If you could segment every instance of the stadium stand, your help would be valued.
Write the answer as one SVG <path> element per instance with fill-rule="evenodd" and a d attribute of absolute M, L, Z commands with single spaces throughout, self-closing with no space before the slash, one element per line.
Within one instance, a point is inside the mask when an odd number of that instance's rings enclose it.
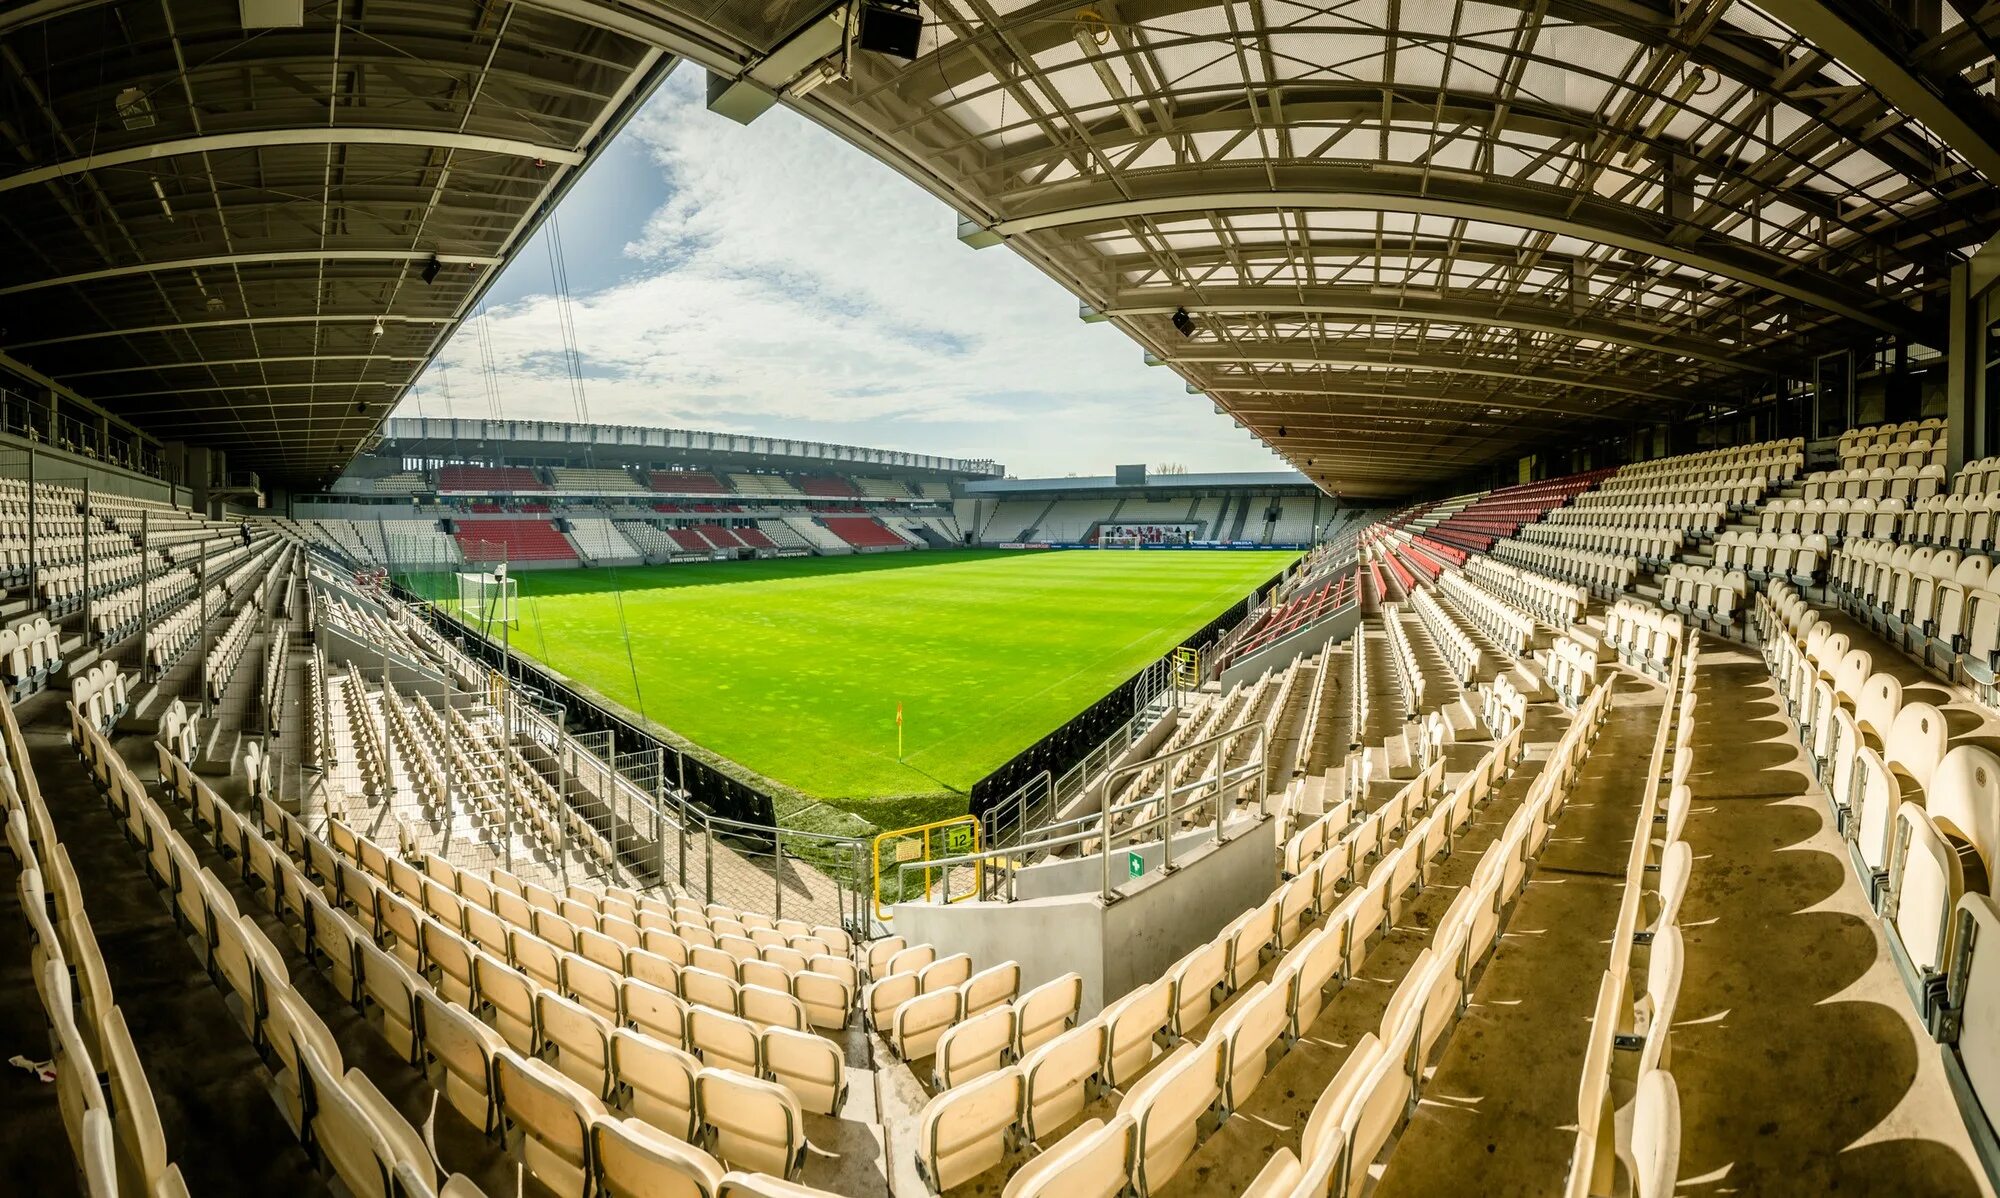
<path fill-rule="evenodd" d="M 481 494 L 548 491 L 550 487 L 532 470 L 524 467 L 459 465 L 443 467 L 438 472 L 438 490 L 442 493 L 462 493 Z"/>
<path fill-rule="evenodd" d="M 902 549 L 911 547 L 910 541 L 896 534 L 873 518 L 828 516 L 820 518 L 824 527 L 842 540 L 859 550 L 888 549 Z"/>
<path fill-rule="evenodd" d="M 646 490 L 626 471 L 618 469 L 567 467 L 555 467 L 550 470 L 553 490 L 599 495 L 641 492 Z"/>
<path fill-rule="evenodd" d="M 492 560 L 492 554 L 499 553 L 509 562 L 558 562 L 575 560 L 578 556 L 575 547 L 548 520 L 479 518 L 459 520 L 453 534 L 468 561 Z"/>
<path fill-rule="evenodd" d="M 704 494 L 725 495 L 730 493 L 730 488 L 722 479 L 711 473 L 700 471 L 652 471 L 648 476 L 648 485 L 653 492 L 672 494 Z"/>
<path fill-rule="evenodd" d="M 0 10 L 5 351 L 0 368 L 0 996 L 17 1069 L 0 1092 L 0 1189 L 52 1198 L 481 1198 L 1426 1198 L 1431 1195 L 1993 1195 L 2000 1188 L 2000 1016 L 2000 425 L 1993 418 L 2000 8 L 1970 4 L 1191 6 L 923 12 L 938 30 L 910 59 L 878 38 L 882 7 L 462 2 L 142 6 L 56 0 Z M 1286 472 L 1015 478 L 999 463 L 765 435 L 523 419 L 492 350 L 485 290 L 547 229 L 571 187 L 681 68 L 708 78 L 680 98 L 742 123 L 779 102 L 945 203 L 967 248 L 1009 245 L 1078 302 L 1088 337 L 1130 337 L 1189 413 L 1134 400 L 1109 425 L 1137 458 L 1206 408 L 1286 461 Z M 955 713 L 1035 740 L 975 781 L 932 740 L 903 749 L 903 695 L 844 691 L 845 655 L 804 643 L 750 735 L 794 737 L 826 702 L 868 708 L 874 728 L 842 749 L 916 794 L 796 794 L 653 727 L 638 693 L 648 641 L 701 642 L 670 688 L 721 696 L 744 638 L 653 626 L 570 630 L 622 651 L 635 711 L 534 662 L 491 567 L 649 560 L 685 577 L 864 574 L 885 588 L 923 559 L 786 567 L 669 563 L 967 545 L 1065 550 L 986 556 L 1115 572 L 1204 566 L 1259 544 L 1297 547 L 1278 577 L 1191 612 L 1158 656 L 1048 730 L 973 680 Z M 488 416 L 458 419 L 425 373 L 471 332 Z M 918 674 L 950 626 L 898 638 Z M 792 373 L 808 408 L 838 370 Z"/>

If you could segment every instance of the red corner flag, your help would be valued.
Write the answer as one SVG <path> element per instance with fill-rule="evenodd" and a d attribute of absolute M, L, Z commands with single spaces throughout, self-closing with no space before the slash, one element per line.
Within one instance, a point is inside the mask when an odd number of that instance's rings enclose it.
<path fill-rule="evenodd" d="M 896 708 L 896 724 L 898 731 L 898 761 L 901 762 L 903 755 L 903 704 L 899 701 Z"/>
<path fill-rule="evenodd" d="M 896 710 L 896 721 L 899 727 L 903 722 L 903 706 L 899 701 Z"/>

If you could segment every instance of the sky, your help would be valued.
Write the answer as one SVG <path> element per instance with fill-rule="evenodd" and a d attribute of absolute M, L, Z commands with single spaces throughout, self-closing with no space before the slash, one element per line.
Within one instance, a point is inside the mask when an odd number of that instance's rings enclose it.
<path fill-rule="evenodd" d="M 473 321 L 462 327 L 396 414 L 471 417 L 498 416 L 666 426 L 799 438 L 1004 462 L 1016 477 L 1109 474 L 1114 463 L 1180 463 L 1197 472 L 1289 468 L 1164 367 L 1146 367 L 1140 347 L 1111 325 L 1082 323 L 1075 297 L 1005 247 L 971 250 L 956 239 L 956 213 L 887 167 L 781 106 L 746 127 L 704 110 L 700 71 L 676 71 L 570 191 L 555 213 L 583 379 L 581 403 L 570 385 L 546 230 L 522 246 L 486 298 L 495 388 L 489 384 Z"/>

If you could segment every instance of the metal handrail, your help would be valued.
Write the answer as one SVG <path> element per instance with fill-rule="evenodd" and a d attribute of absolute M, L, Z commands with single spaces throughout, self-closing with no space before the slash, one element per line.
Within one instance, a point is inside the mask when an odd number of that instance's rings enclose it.
<path fill-rule="evenodd" d="M 1095 839 L 1100 840 L 1102 894 L 1110 901 L 1109 872 L 1113 841 L 1120 835 L 1111 825 L 1111 817 L 1151 805 L 1158 799 L 1165 799 L 1165 807 L 1154 819 L 1124 831 L 1130 844 L 1144 828 L 1160 825 L 1163 831 L 1163 872 L 1172 871 L 1172 837 L 1165 834 L 1165 822 L 1193 808 L 1218 799 L 1215 841 L 1221 844 L 1224 819 L 1219 797 L 1254 773 L 1259 777 L 1259 809 L 1268 804 L 1268 757 L 1266 732 L 1261 722 L 1249 721 L 1170 751 L 1110 771 L 1098 785 L 1105 804 L 1095 813 L 1044 827 L 1091 824 L 1074 832 L 1043 838 L 1029 844 L 987 849 L 974 853 L 929 861 L 931 869 L 978 863 L 996 867 L 996 875 L 1006 879 L 1007 901 L 1012 901 L 1015 872 L 1023 858 Z M 1252 761 L 1236 767 L 1222 767 L 1214 773 L 1177 786 L 1169 782 L 1165 789 L 1114 807 L 1109 801 L 1117 780 L 1155 765 L 1183 758 L 1212 745 L 1244 736 L 1253 737 L 1255 751 Z M 1174 805 L 1175 797 L 1192 793 L 1199 796 L 1186 804 Z M 921 862 L 899 865 L 899 871 L 921 867 Z"/>
<path fill-rule="evenodd" d="M 983 865 L 992 867 L 991 873 L 1006 880 L 1006 901 L 1015 901 L 1014 876 L 1022 856 L 1031 853 L 1039 853 L 1101 838 L 1108 842 L 1115 832 L 1107 836 L 1098 828 L 1094 827 L 1021 846 L 993 848 L 959 856 L 898 864 L 899 888 L 905 883 L 902 875 L 911 870 L 928 868 L 936 870 L 965 865 Z M 1143 827 L 1151 827 L 1185 811 L 1206 804 L 1220 791 L 1226 791 L 1232 784 L 1263 768 L 1261 760 L 1226 770 L 1217 778 L 1206 777 L 1171 790 L 1164 798 L 1204 791 L 1200 798 L 1178 806 L 1171 806 Z M 1151 805 L 1153 796 L 1112 808 L 1114 814 Z M 1125 831 L 1135 834 L 1142 829 L 1136 826 Z"/>

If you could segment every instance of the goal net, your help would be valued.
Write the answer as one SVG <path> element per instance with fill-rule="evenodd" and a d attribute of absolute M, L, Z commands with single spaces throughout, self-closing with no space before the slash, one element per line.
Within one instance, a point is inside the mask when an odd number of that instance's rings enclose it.
<path fill-rule="evenodd" d="M 499 624 L 518 626 L 518 581 L 504 573 L 484 572 L 462 572 L 457 575 L 459 609 L 462 619 L 484 628 Z"/>
<path fill-rule="evenodd" d="M 1099 547 L 1105 549 L 1139 549 L 1143 542 L 1142 538 L 1133 534 L 1106 534 L 1099 537 L 1097 542 Z"/>

